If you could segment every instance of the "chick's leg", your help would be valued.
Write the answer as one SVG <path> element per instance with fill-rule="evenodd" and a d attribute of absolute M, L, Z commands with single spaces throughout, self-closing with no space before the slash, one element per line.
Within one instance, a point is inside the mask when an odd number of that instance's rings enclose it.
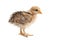
<path fill-rule="evenodd" d="M 23 36 L 27 37 L 27 35 L 25 33 L 24 27 L 20 27 L 20 33 L 19 34 Z"/>
<path fill-rule="evenodd" d="M 20 27 L 20 33 L 19 34 L 26 37 L 31 36 L 33 36 L 31 34 L 27 34 L 25 31 L 26 27 Z"/>
<path fill-rule="evenodd" d="M 20 34 L 23 35 L 23 28 L 20 28 Z"/>
<path fill-rule="evenodd" d="M 31 34 L 29 34 L 25 32 L 25 28 L 23 28 L 24 35 L 27 37 L 30 36 L 34 36 Z"/>

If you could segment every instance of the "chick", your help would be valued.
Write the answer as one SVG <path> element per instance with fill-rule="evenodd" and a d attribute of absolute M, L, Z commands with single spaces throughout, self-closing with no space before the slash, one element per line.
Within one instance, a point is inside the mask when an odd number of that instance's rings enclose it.
<path fill-rule="evenodd" d="M 38 6 L 33 6 L 28 10 L 30 11 L 20 11 L 14 12 L 9 20 L 9 22 L 17 26 L 19 26 L 20 30 L 20 33 L 19 34 L 26 37 L 31 36 L 33 36 L 31 34 L 27 34 L 25 31 L 25 30 L 28 26 L 30 24 L 35 20 L 37 14 L 42 14 L 42 13 L 40 9 Z"/>

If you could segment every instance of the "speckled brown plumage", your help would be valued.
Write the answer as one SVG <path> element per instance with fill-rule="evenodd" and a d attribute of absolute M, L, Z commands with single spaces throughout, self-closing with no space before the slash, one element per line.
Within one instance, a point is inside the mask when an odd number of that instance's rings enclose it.
<path fill-rule="evenodd" d="M 13 14 L 12 15 L 12 16 L 9 21 L 9 22 L 14 23 L 22 24 L 23 25 L 27 23 L 31 22 L 32 18 L 33 15 L 28 12 L 20 11 L 18 11 Z"/>

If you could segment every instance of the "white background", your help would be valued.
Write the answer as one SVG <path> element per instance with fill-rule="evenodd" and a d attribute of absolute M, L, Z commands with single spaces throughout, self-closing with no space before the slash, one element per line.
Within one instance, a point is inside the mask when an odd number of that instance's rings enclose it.
<path fill-rule="evenodd" d="M 60 4 L 59 0 L 0 0 L 0 40 L 60 40 Z M 38 15 L 36 20 L 30 27 L 26 29 L 27 32 L 32 34 L 35 36 L 31 36 L 27 38 L 20 35 L 18 35 L 19 31 L 19 28 L 9 23 L 8 21 L 11 14 L 16 11 L 25 10 L 25 11 L 31 8 L 33 6 L 39 6 L 41 9 L 43 14 L 39 15 Z"/>

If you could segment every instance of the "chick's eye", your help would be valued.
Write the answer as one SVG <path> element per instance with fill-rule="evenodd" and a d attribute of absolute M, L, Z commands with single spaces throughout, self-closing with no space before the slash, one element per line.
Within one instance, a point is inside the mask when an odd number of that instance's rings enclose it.
<path fill-rule="evenodd" d="M 38 9 L 34 10 L 37 11 L 38 11 Z"/>

